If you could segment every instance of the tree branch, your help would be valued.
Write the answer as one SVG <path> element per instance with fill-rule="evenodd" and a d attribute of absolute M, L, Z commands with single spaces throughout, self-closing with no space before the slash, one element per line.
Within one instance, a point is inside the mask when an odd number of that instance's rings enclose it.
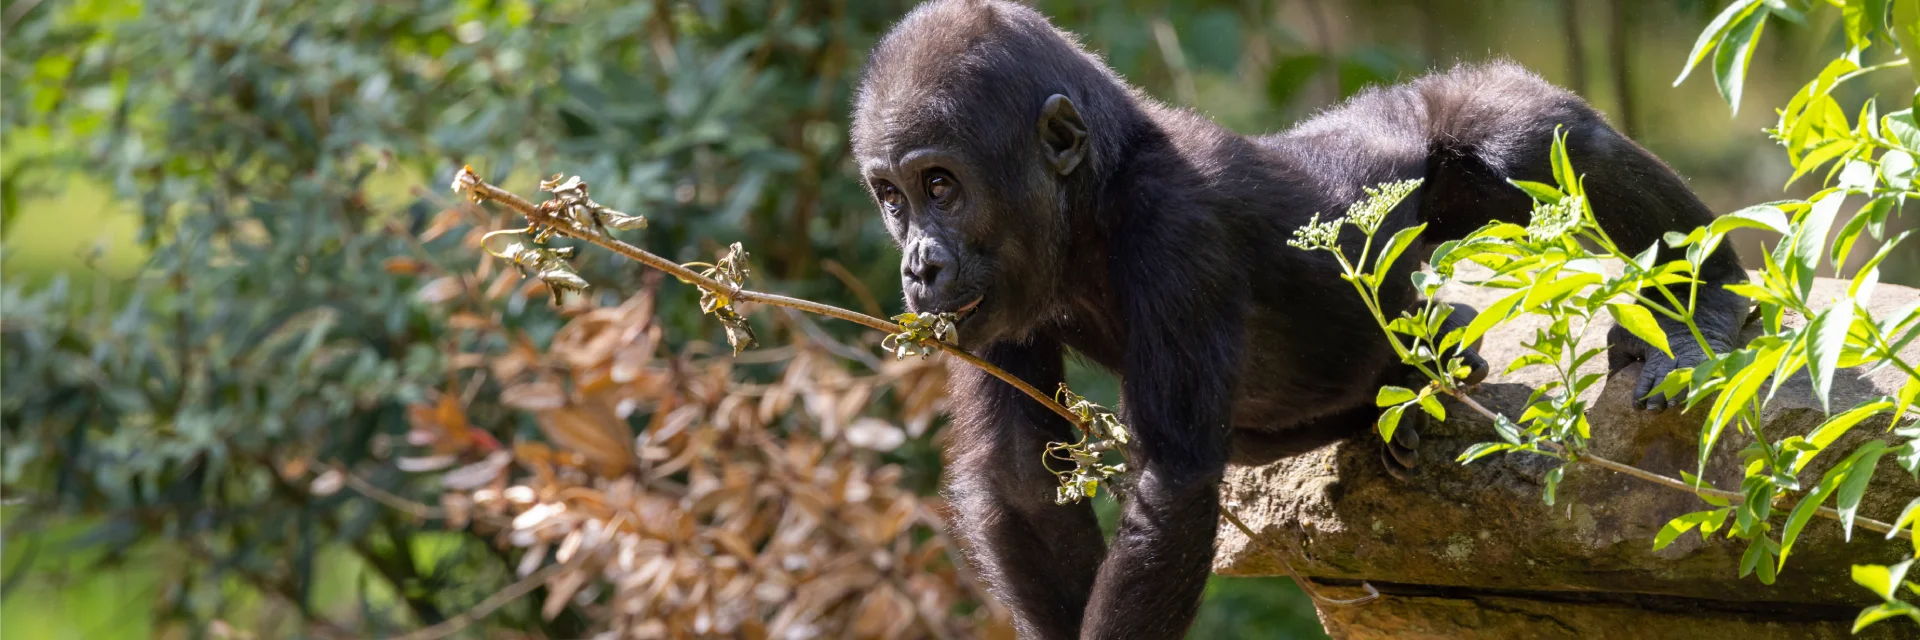
<path fill-rule="evenodd" d="M 1681 480 L 1588 453 L 1569 455 L 1566 449 L 1557 443 L 1545 442 L 1545 446 L 1554 454 L 1565 456 L 1572 462 L 1584 463 L 1666 487 L 1691 493 L 1701 496 L 1709 496 L 1737 503 L 1746 501 L 1743 493 L 1704 487 L 1698 487 Z M 1893 524 L 1857 515 L 1852 519 L 1861 527 L 1911 540 L 1911 533 L 1904 529 L 1897 529 Z M 1454 398 L 1489 420 L 1498 420 L 1502 417 L 1485 407 L 1461 391 L 1448 391 Z M 1820 506 L 1816 514 L 1835 520 L 1842 520 L 1841 513 L 1832 507 Z"/>
<path fill-rule="evenodd" d="M 519 599 L 544 584 L 546 580 L 573 566 L 567 563 L 557 563 L 545 566 L 490 596 L 473 608 L 431 626 L 397 637 L 396 640 L 436 640 L 450 636 L 491 614 L 498 609 Z"/>
<path fill-rule="evenodd" d="M 522 197 L 486 182 L 468 168 L 463 168 L 456 179 L 476 201 L 493 201 L 507 206 L 534 223 L 551 227 L 561 234 L 596 245 L 710 291 L 736 300 L 789 308 L 855 323 L 890 334 L 902 331 L 903 327 L 892 322 L 846 309 L 801 299 L 729 286 L 686 267 L 596 230 L 575 229 L 570 221 L 559 219 Z M 1051 397 L 1010 373 L 979 358 L 947 341 L 928 340 L 941 350 L 1006 382 L 1078 427 L 1082 420 Z"/>

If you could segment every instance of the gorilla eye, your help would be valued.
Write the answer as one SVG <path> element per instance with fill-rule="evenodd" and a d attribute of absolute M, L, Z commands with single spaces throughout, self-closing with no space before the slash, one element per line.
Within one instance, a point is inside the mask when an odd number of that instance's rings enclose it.
<path fill-rule="evenodd" d="M 898 213 L 904 205 L 904 194 L 896 187 L 890 183 L 882 181 L 877 185 L 876 190 L 879 198 L 888 213 Z"/>
<path fill-rule="evenodd" d="M 934 174 L 927 179 L 927 192 L 929 197 L 936 202 L 943 203 L 953 196 L 958 187 L 957 180 L 950 175 L 943 172 Z"/>

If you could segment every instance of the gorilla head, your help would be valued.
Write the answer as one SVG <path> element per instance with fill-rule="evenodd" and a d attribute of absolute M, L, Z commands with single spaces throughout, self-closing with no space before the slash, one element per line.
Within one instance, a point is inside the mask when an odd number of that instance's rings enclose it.
<path fill-rule="evenodd" d="M 1111 71 L 1031 9 L 1010 3 L 961 1 L 927 3 L 908 16 L 877 46 L 863 74 L 856 94 L 851 141 L 860 174 L 902 253 L 902 282 L 908 308 L 920 312 L 961 312 L 962 344 L 971 347 L 996 340 L 1019 339 L 1060 313 L 1061 288 L 1070 278 L 1069 248 L 1075 235 L 1089 232 L 1085 206 L 1118 153 L 1122 114 L 1131 97 Z"/>

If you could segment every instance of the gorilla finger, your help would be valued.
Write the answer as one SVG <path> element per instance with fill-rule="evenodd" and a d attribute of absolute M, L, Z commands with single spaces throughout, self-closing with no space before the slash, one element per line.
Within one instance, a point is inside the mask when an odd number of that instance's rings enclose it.
<path fill-rule="evenodd" d="M 1395 447 L 1390 443 L 1383 443 L 1380 453 L 1381 460 L 1388 475 L 1401 482 L 1410 482 L 1413 478 L 1413 467 L 1407 465 L 1400 460 L 1399 454 L 1395 452 Z"/>
<path fill-rule="evenodd" d="M 1663 375 L 1643 373 L 1636 386 L 1635 395 L 1637 406 L 1644 409 L 1657 412 L 1665 410 L 1668 405 L 1666 394 L 1654 391 L 1664 377 Z"/>
<path fill-rule="evenodd" d="M 1415 450 L 1416 454 L 1421 441 L 1419 430 L 1410 425 L 1396 430 L 1393 441 L 1411 450 Z"/>
<path fill-rule="evenodd" d="M 1469 373 L 1463 382 L 1468 385 L 1474 385 L 1483 382 L 1488 376 L 1490 372 L 1490 367 L 1486 360 L 1475 351 L 1467 351 L 1464 358 L 1465 364 L 1469 369 Z"/>

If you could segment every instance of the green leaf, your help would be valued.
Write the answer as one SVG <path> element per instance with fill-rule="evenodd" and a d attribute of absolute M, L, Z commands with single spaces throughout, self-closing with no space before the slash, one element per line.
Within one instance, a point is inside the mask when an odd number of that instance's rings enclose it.
<path fill-rule="evenodd" d="M 1446 417 L 1446 413 L 1438 397 L 1430 394 L 1424 394 L 1419 397 L 1418 404 L 1422 409 L 1436 420 L 1444 421 Z"/>
<path fill-rule="evenodd" d="M 1374 269 L 1374 274 L 1384 274 L 1389 271 L 1397 259 L 1414 241 L 1425 228 L 1427 224 L 1423 223 L 1413 227 L 1402 229 L 1394 234 L 1386 246 L 1382 249 L 1375 262 Z"/>
<path fill-rule="evenodd" d="M 1750 542 L 1747 549 L 1743 555 L 1740 566 L 1740 576 L 1744 577 L 1757 571 L 1762 584 L 1773 584 L 1775 571 L 1771 550 L 1772 540 L 1764 536 L 1756 536 Z"/>
<path fill-rule="evenodd" d="M 1891 602 L 1896 600 L 1896 590 L 1914 561 L 1910 559 L 1891 566 L 1873 565 L 1854 565 L 1851 569 L 1851 577 L 1854 582 L 1870 590 L 1884 600 Z"/>
<path fill-rule="evenodd" d="M 1815 395 L 1821 403 L 1823 410 L 1829 409 L 1829 399 L 1834 373 L 1854 317 L 1854 304 L 1851 298 L 1837 301 L 1819 313 L 1808 327 L 1807 340 L 1807 364 Z"/>
<path fill-rule="evenodd" d="M 1653 550 L 1657 551 L 1671 545 L 1681 535 L 1713 519 L 1723 519 L 1731 509 L 1720 509 L 1688 513 L 1670 520 L 1655 536 Z"/>
<path fill-rule="evenodd" d="M 1909 151 L 1920 152 L 1920 124 L 1916 124 L 1914 110 L 1908 109 L 1887 114 L 1882 119 L 1882 127 L 1900 146 Z M 1920 91 L 1915 94 L 1920 96 Z"/>
<path fill-rule="evenodd" d="M 1678 87 L 1699 63 L 1704 60 L 1728 30 L 1758 6 L 1759 0 L 1738 0 L 1729 6 L 1714 18 L 1701 33 L 1688 57 L 1682 72 L 1672 85 Z"/>
<path fill-rule="evenodd" d="M 1849 296 L 1862 296 L 1861 291 L 1878 279 L 1878 265 L 1892 253 L 1892 249 L 1907 239 L 1915 230 L 1908 230 L 1884 243 L 1872 258 L 1862 265 L 1849 286 Z"/>
<path fill-rule="evenodd" d="M 1567 133 L 1563 131 L 1561 127 L 1557 126 L 1551 150 L 1551 163 L 1555 179 L 1559 186 L 1569 195 L 1583 195 L 1578 175 L 1574 171 L 1569 155 L 1567 145 Z"/>
<path fill-rule="evenodd" d="M 1416 398 L 1417 394 L 1411 390 L 1396 386 L 1384 386 L 1377 392 L 1376 405 L 1380 407 L 1385 407 L 1402 404 Z"/>
<path fill-rule="evenodd" d="M 1804 298 L 1811 289 L 1818 268 L 1826 248 L 1826 239 L 1834 218 L 1845 199 L 1846 191 L 1833 191 L 1814 202 L 1798 222 L 1791 244 L 1783 243 L 1782 248 L 1791 247 L 1791 252 L 1783 262 L 1792 276 L 1800 299 Z"/>
<path fill-rule="evenodd" d="M 1910 529 L 1910 525 L 1920 520 L 1920 497 L 1916 497 L 1907 504 L 1893 523 L 1890 531 L 1886 534 L 1885 539 L 1890 540 L 1898 536 L 1903 529 Z"/>
<path fill-rule="evenodd" d="M 1901 150 L 1889 150 L 1883 154 L 1879 160 L 1879 172 L 1882 179 L 1893 189 L 1906 190 L 1911 186 L 1915 175 L 1916 165 L 1913 155 Z"/>
<path fill-rule="evenodd" d="M 1808 450 L 1793 463 L 1792 471 L 1799 474 L 1818 454 L 1857 424 L 1866 419 L 1884 412 L 1893 407 L 1893 403 L 1883 399 L 1862 404 L 1841 414 L 1833 416 L 1814 429 L 1805 439 L 1809 446 Z"/>
<path fill-rule="evenodd" d="M 1492 454 L 1517 448 L 1515 444 L 1484 442 L 1472 445 L 1456 458 L 1459 463 L 1466 464 L 1478 459 Z"/>
<path fill-rule="evenodd" d="M 1782 535 L 1778 567 L 1783 568 L 1792 547 L 1801 531 L 1816 513 L 1821 505 L 1835 490 L 1846 476 L 1849 468 L 1843 463 L 1829 470 L 1816 488 L 1803 498 L 1790 514 Z"/>
<path fill-rule="evenodd" d="M 1668 339 L 1665 333 L 1658 325 L 1651 311 L 1638 304 L 1630 303 L 1607 304 L 1609 311 L 1619 325 L 1625 328 L 1631 333 L 1655 347 L 1670 358 L 1673 357 Z"/>
<path fill-rule="evenodd" d="M 1566 467 L 1562 466 L 1553 469 L 1546 474 L 1545 479 L 1545 488 L 1543 499 L 1548 506 L 1554 506 L 1556 499 L 1557 488 L 1563 477 L 1565 468 Z"/>
<path fill-rule="evenodd" d="M 1565 194 L 1553 186 L 1537 182 L 1508 179 L 1509 183 L 1525 192 L 1536 201 L 1549 204 L 1556 203 L 1565 198 Z"/>
<path fill-rule="evenodd" d="M 1496 325 L 1506 320 L 1516 306 L 1526 295 L 1527 291 L 1523 289 L 1503 297 L 1481 312 L 1466 328 L 1458 344 L 1474 345 L 1484 334 Z"/>
<path fill-rule="evenodd" d="M 1737 115 L 1747 69 L 1771 10 L 1762 8 L 1745 17 L 1731 29 L 1720 43 L 1715 55 L 1715 79 L 1722 96 Z"/>
<path fill-rule="evenodd" d="M 1897 418 L 1905 416 L 1907 409 L 1920 399 L 1920 377 L 1909 376 L 1907 380 L 1895 395 L 1896 403 L 1893 413 Z"/>
<path fill-rule="evenodd" d="M 1377 425 L 1378 431 L 1385 442 L 1391 442 L 1398 424 L 1407 405 L 1402 404 L 1389 407 L 1381 413 Z"/>
<path fill-rule="evenodd" d="M 1522 429 L 1504 414 L 1496 414 L 1494 427 L 1497 435 L 1513 445 L 1522 445 Z"/>
<path fill-rule="evenodd" d="M 1855 49 L 1864 49 L 1870 46 L 1875 35 L 1884 31 L 1886 27 L 1885 20 L 1888 5 L 1887 0 L 1848 0 L 1842 8 L 1845 30 L 1850 45 Z"/>
<path fill-rule="evenodd" d="M 1830 257 L 1834 265 L 1835 274 L 1843 273 L 1846 260 L 1849 256 L 1860 234 L 1871 224 L 1875 224 L 1877 218 L 1879 223 L 1876 228 L 1883 227 L 1885 217 L 1892 204 L 1896 203 L 1896 197 L 1886 196 L 1871 201 L 1857 211 L 1832 242 Z"/>
<path fill-rule="evenodd" d="M 1699 464 L 1703 467 L 1724 429 L 1753 398 L 1762 384 L 1771 377 L 1773 371 L 1785 354 L 1785 345 L 1780 343 L 1754 346 L 1753 359 L 1736 371 L 1721 373 L 1728 379 L 1716 397 L 1708 418 L 1708 425 L 1702 429 L 1699 451 Z"/>
<path fill-rule="evenodd" d="M 1784 236 L 1791 233 L 1790 219 L 1780 207 L 1769 204 L 1750 206 L 1715 219 L 1709 228 L 1710 232 L 1723 234 L 1736 228 L 1754 228 L 1774 231 Z"/>
<path fill-rule="evenodd" d="M 1836 494 L 1836 509 L 1839 513 L 1843 529 L 1843 539 L 1850 541 L 1851 530 L 1860 501 L 1870 481 L 1880 457 L 1884 455 L 1887 448 L 1885 441 L 1873 440 L 1861 445 L 1844 463 L 1850 467 L 1845 480 L 1838 487 Z"/>
<path fill-rule="evenodd" d="M 1524 309 L 1536 309 L 1545 304 L 1558 301 L 1584 288 L 1598 284 L 1604 280 L 1604 276 L 1596 273 L 1577 273 L 1577 274 L 1548 282 L 1540 282 L 1527 289 L 1528 294 L 1522 305 Z"/>
<path fill-rule="evenodd" d="M 1920 624 L 1920 610 L 1903 601 L 1892 601 L 1871 607 L 1865 608 L 1856 619 L 1852 629 L 1852 633 L 1858 634 L 1862 629 L 1879 621 L 1898 616 L 1906 616 Z"/>

